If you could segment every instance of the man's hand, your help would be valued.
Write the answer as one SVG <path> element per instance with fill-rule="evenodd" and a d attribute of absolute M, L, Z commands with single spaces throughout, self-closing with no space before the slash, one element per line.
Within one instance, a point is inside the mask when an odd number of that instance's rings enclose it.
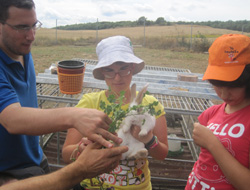
<path fill-rule="evenodd" d="M 108 172 L 115 168 L 118 164 L 122 153 L 126 152 L 129 149 L 125 146 L 121 147 L 117 147 L 109 149 L 101 149 L 101 145 L 96 143 L 92 143 L 87 145 L 85 149 L 76 161 L 70 164 L 55 172 L 48 174 L 29 178 L 1 186 L 0 190 L 35 190 L 33 189 L 40 190 L 65 190 L 70 189 L 74 185 L 81 182 L 83 179 L 95 177 L 103 173 Z"/>
<path fill-rule="evenodd" d="M 95 109 L 91 109 L 83 108 L 85 109 L 77 108 L 79 109 L 78 116 L 75 121 L 76 121 L 75 127 L 83 136 L 88 137 L 88 139 L 94 142 L 98 142 L 104 146 L 110 148 L 114 146 L 113 145 L 113 144 L 107 140 L 111 140 L 119 145 L 122 141 L 122 139 L 113 134 L 108 131 L 109 126 L 112 121 L 111 120 L 104 112 Z"/>
<path fill-rule="evenodd" d="M 79 172 L 81 172 L 85 178 L 90 178 L 95 177 L 100 174 L 109 172 L 117 167 L 121 158 L 122 153 L 128 151 L 128 147 L 125 146 L 110 148 L 103 149 L 101 144 L 96 143 L 91 143 L 85 147 L 84 151 L 83 151 L 75 162 L 80 166 L 76 167 L 79 168 Z"/>

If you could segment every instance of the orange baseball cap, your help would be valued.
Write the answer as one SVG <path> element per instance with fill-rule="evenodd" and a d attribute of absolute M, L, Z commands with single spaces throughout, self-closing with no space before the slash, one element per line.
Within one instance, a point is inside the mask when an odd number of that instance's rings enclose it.
<path fill-rule="evenodd" d="M 217 38 L 213 43 L 209 49 L 209 63 L 204 75 L 203 80 L 211 79 L 225 81 L 233 81 L 239 78 L 247 64 L 250 64 L 250 38 L 247 36 L 239 34 L 226 34 Z"/>

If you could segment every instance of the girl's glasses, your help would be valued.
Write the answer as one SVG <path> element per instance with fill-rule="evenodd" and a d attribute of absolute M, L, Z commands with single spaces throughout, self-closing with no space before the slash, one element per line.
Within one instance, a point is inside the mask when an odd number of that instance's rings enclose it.
<path fill-rule="evenodd" d="M 113 71 L 115 70 L 109 69 L 111 70 L 107 69 L 102 69 L 102 72 L 105 78 L 110 78 L 110 79 L 115 77 L 117 73 L 118 75 L 119 73 L 119 76 L 123 77 L 129 75 L 131 72 L 131 67 L 127 67 L 123 68 L 120 68 L 122 69 L 117 72 Z"/>

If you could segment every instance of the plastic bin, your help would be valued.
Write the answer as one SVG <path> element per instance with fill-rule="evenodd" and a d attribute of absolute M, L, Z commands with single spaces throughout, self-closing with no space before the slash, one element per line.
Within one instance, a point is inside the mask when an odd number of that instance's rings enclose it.
<path fill-rule="evenodd" d="M 81 92 L 82 90 L 84 76 L 85 68 L 84 62 L 73 60 L 67 60 L 63 61 L 60 61 L 58 64 L 57 70 L 59 85 L 60 91 L 65 94 L 76 94 Z"/>

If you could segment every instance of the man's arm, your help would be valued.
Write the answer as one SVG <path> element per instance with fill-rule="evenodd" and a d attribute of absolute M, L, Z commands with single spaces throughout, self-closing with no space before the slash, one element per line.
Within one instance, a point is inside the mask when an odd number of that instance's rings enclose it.
<path fill-rule="evenodd" d="M 103 173 L 108 172 L 114 169 L 118 164 L 122 153 L 126 152 L 129 149 L 126 147 L 117 147 L 109 149 L 101 149 L 102 145 L 95 143 L 91 143 L 93 144 L 89 144 L 76 161 L 53 173 L 41 176 L 34 177 L 7 184 L 1 187 L 0 186 L 0 190 L 35 190 L 33 189 L 40 190 L 67 190 L 69 189 L 86 178 L 91 178 Z"/>
<path fill-rule="evenodd" d="M 0 122 L 10 134 L 40 135 L 45 134 L 66 130 L 70 128 L 74 128 L 79 131 L 82 135 L 95 142 L 98 142 L 103 145 L 110 148 L 113 145 L 105 139 L 111 140 L 117 143 L 121 143 L 121 139 L 107 131 L 108 127 L 111 122 L 110 118 L 104 113 L 95 109 L 79 108 L 71 107 L 67 108 L 45 109 L 33 108 L 21 107 L 19 103 L 15 103 L 10 105 L 3 110 L 0 115 Z"/>

